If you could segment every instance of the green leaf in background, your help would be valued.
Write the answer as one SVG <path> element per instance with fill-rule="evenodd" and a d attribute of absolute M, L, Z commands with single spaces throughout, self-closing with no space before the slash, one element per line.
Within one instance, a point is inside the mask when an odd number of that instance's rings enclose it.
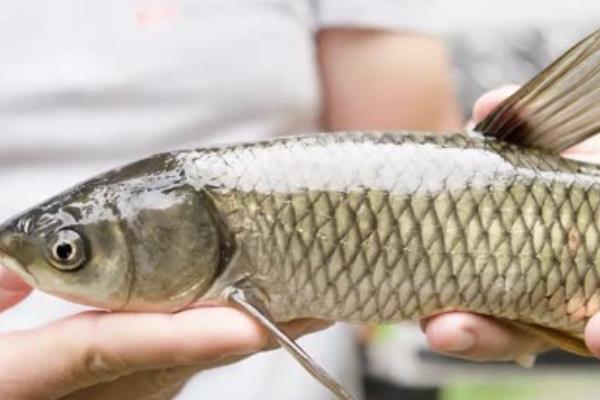
<path fill-rule="evenodd" d="M 529 400 L 537 399 L 536 390 L 532 385 L 524 384 L 511 384 L 489 383 L 467 383 L 463 384 L 451 385 L 442 389 L 439 400 Z"/>
<path fill-rule="evenodd" d="M 577 377 L 566 375 L 552 379 L 546 377 L 526 379 L 508 377 L 504 380 L 480 380 L 451 382 L 440 391 L 439 400 L 587 400 L 599 398 L 598 385 L 600 377 Z"/>
<path fill-rule="evenodd" d="M 377 325 L 375 328 L 375 334 L 373 340 L 380 342 L 386 341 L 393 338 L 397 328 L 396 326 L 390 324 L 388 325 Z"/>

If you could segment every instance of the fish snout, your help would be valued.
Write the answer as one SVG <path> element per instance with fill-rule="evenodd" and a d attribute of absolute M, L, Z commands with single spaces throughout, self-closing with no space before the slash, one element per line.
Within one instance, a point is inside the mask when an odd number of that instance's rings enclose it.
<path fill-rule="evenodd" d="M 26 282 L 30 284 L 34 281 L 33 277 L 21 263 L 16 256 L 15 252 L 18 251 L 19 240 L 20 240 L 19 234 L 14 224 L 8 223 L 0 226 L 0 266 L 2 266 L 22 277 Z"/>
<path fill-rule="evenodd" d="M 10 250 L 11 244 L 14 238 L 16 231 L 14 224 L 8 223 L 0 225 L 0 256 L 7 256 Z"/>

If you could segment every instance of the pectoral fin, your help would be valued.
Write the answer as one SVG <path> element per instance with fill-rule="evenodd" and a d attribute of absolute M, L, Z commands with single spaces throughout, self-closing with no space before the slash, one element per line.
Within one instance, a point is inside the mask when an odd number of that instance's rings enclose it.
<path fill-rule="evenodd" d="M 587 357 L 593 357 L 593 355 L 587 347 L 583 338 L 578 335 L 533 324 L 529 324 L 517 321 L 503 320 L 504 322 L 513 327 L 536 337 L 551 345 L 562 349 L 568 352 Z"/>
<path fill-rule="evenodd" d="M 272 334 L 277 340 L 304 368 L 308 372 L 326 387 L 341 400 L 352 400 L 353 398 L 349 392 L 335 380 L 321 367 L 291 338 L 278 327 L 273 320 L 266 306 L 258 297 L 253 295 L 251 291 L 237 288 L 229 288 L 226 293 L 226 297 L 233 303 L 240 307 L 252 316 Z"/>
<path fill-rule="evenodd" d="M 518 145 L 536 147 L 554 153 L 558 153 L 600 132 L 600 31 L 597 31 L 574 46 L 548 67 L 502 103 L 475 127 L 475 131 Z"/>

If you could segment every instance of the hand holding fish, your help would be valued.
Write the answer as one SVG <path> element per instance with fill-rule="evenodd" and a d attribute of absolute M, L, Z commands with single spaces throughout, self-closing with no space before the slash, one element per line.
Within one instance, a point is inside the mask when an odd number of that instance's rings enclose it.
<path fill-rule="evenodd" d="M 149 314 L 86 312 L 36 329 L 0 335 L 0 398 L 5 399 L 123 399 L 170 399 L 181 389 L 189 377 L 201 370 L 229 363 L 269 346 L 269 335 L 252 318 L 232 308 L 208 307 L 173 314 Z M 30 293 L 31 288 L 15 275 L 0 267 L 0 312 L 20 302 Z M 294 337 L 324 327 L 323 323 L 304 320 L 286 324 L 286 331 Z M 232 325 L 236 331 L 232 335 Z"/>
<path fill-rule="evenodd" d="M 549 347 L 537 337 L 496 322 L 492 319 L 480 315 L 463 312 L 453 312 L 439 315 L 422 321 L 421 326 L 427 337 L 429 346 L 434 351 L 456 357 L 477 360 L 516 360 L 524 364 L 529 364 L 534 358 L 530 356 Z M 483 95 L 476 103 L 473 110 L 473 123 L 479 123 L 505 99 L 517 91 L 519 87 L 515 85 L 506 85 Z M 599 141 L 593 138 L 563 152 L 565 156 L 583 161 L 596 162 L 600 161 L 600 150 Z M 592 353 L 600 357 L 600 314 L 592 317 L 586 326 L 585 335 L 586 344 Z"/>
<path fill-rule="evenodd" d="M 522 363 L 527 364 L 534 360 L 532 355 L 546 347 L 544 342 L 519 330 L 514 330 L 503 324 L 498 324 L 492 319 L 480 315 L 463 312 L 453 312 L 439 315 L 422 321 L 421 326 L 427 337 L 428 343 L 431 349 L 440 353 L 456 357 L 477 360 L 518 360 Z M 513 94 L 519 87 L 515 85 L 507 85 L 491 91 L 483 95 L 475 104 L 473 110 L 473 123 L 477 123 L 482 120 L 506 98 Z M 600 336 L 600 327 L 596 336 Z"/>

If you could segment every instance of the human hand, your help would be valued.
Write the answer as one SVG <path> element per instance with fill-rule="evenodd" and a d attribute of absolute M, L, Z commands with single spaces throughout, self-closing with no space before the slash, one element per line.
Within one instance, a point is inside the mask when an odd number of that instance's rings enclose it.
<path fill-rule="evenodd" d="M 89 311 L 58 321 L 37 329 L 0 334 L 0 398 L 9 400 L 52 399 L 85 400 L 108 399 L 144 399 L 161 400 L 173 398 L 191 376 L 201 370 L 233 362 L 260 350 L 276 346 L 268 333 L 250 317 L 238 310 L 227 307 L 207 307 L 183 311 L 176 314 L 144 314 Z M 0 266 L 0 311 L 7 309 L 27 297 L 31 290 L 22 280 Z M 284 330 L 294 337 L 323 328 L 326 323 L 312 320 L 300 320 L 283 325 Z"/>

